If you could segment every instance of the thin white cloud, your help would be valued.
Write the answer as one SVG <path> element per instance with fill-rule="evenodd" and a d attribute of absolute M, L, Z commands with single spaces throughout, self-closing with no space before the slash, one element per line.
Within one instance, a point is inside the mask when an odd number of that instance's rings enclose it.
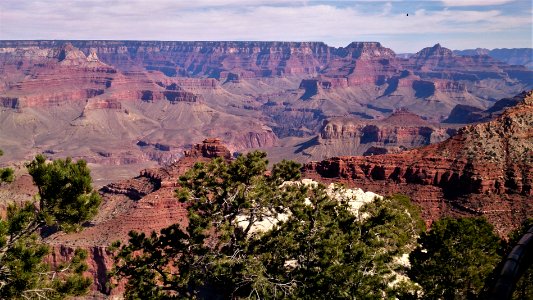
<path fill-rule="evenodd" d="M 499 5 L 509 3 L 515 1 L 513 0 L 442 0 L 443 4 L 446 6 L 488 6 Z"/>
<path fill-rule="evenodd" d="M 420 35 L 449 36 L 455 34 L 470 34 L 472 46 L 483 44 L 488 36 L 495 47 L 514 46 L 499 44 L 498 32 L 531 28 L 531 17 L 527 15 L 514 16 L 495 9 L 478 11 L 471 9 L 420 9 L 407 16 L 394 10 L 399 1 L 380 1 L 374 12 L 362 11 L 355 5 L 338 6 L 310 1 L 262 0 L 234 0 L 226 1 L 204 0 L 189 1 L 157 0 L 148 1 L 134 0 L 116 0 L 112 2 L 105 0 L 73 1 L 68 0 L 42 1 L 1 0 L 0 5 L 0 39 L 121 39 L 144 40 L 272 40 L 321 41 L 338 46 L 346 45 L 351 41 L 371 39 L 381 41 L 387 46 L 387 41 L 378 39 L 384 36 L 401 36 L 405 38 L 404 47 L 416 47 L 414 40 Z M 526 43 L 531 44 L 531 34 L 524 37 Z M 444 44 L 448 41 L 439 40 Z"/>
<path fill-rule="evenodd" d="M 384 5 L 382 15 L 384 16 L 390 14 L 392 10 L 393 5 L 392 4 L 391 2 L 388 2 Z"/>

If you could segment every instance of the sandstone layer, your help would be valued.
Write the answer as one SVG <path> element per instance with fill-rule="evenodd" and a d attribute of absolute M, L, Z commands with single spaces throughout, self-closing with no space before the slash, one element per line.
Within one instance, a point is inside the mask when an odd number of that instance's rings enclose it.
<path fill-rule="evenodd" d="M 305 176 L 336 181 L 344 181 L 381 194 L 402 193 L 409 194 L 422 208 L 423 215 L 428 223 L 445 215 L 483 215 L 494 225 L 500 234 L 504 235 L 517 226 L 526 218 L 533 216 L 533 92 L 524 93 L 520 104 L 507 110 L 493 121 L 463 127 L 458 134 L 443 142 L 397 154 L 391 154 L 362 157 L 335 157 L 319 162 L 312 162 L 304 166 Z"/>
<path fill-rule="evenodd" d="M 366 120 L 355 117 L 338 117 L 325 120 L 319 135 L 300 147 L 297 151 L 303 153 L 313 159 L 344 155 L 370 155 L 392 153 L 398 153 L 404 150 L 440 142 L 445 140 L 456 133 L 456 127 L 452 125 L 444 126 L 424 120 L 419 116 L 403 109 L 394 112 L 389 116 L 380 120 Z"/>

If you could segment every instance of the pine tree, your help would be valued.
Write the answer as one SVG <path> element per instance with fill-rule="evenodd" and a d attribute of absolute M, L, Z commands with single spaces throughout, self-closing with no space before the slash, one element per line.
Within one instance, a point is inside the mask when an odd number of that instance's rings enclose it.
<path fill-rule="evenodd" d="M 325 298 L 330 297 L 350 299 L 361 296 L 372 298 L 392 297 L 397 294 L 391 283 L 402 269 L 394 258 L 411 250 L 424 225 L 416 209 L 405 198 L 399 197 L 378 200 L 366 206 L 357 215 L 351 208 L 347 199 L 330 197 L 323 185 L 288 184 L 283 182 L 300 179 L 299 165 L 293 162 L 285 161 L 275 165 L 269 175 L 265 175 L 267 163 L 265 152 L 252 152 L 228 163 L 218 158 L 207 164 L 197 164 L 180 180 L 177 195 L 180 200 L 188 204 L 189 225 L 184 229 L 176 224 L 150 235 L 132 232 L 128 244 L 115 243 L 116 258 L 113 273 L 115 279 L 127 279 L 126 299 L 211 298 L 216 295 L 223 299 L 256 298 L 266 299 Z M 271 224 L 271 228 L 263 228 L 265 222 Z"/>
<path fill-rule="evenodd" d="M 64 299 L 66 295 L 83 295 L 91 284 L 91 279 L 81 275 L 87 268 L 85 261 L 87 255 L 86 251 L 76 250 L 73 257 L 66 263 L 53 268 L 42 260 L 49 254 L 49 247 L 43 243 L 39 234 L 43 228 L 51 226 L 61 229 L 74 230 L 81 230 L 81 224 L 89 219 L 95 214 L 100 202 L 99 196 L 92 190 L 90 173 L 84 161 L 73 163 L 70 159 L 58 160 L 48 163 L 43 156 L 39 155 L 27 165 L 28 170 L 39 190 L 38 203 L 26 203 L 20 206 L 13 204 L 9 205 L 6 219 L 0 219 L 0 299 Z"/>
<path fill-rule="evenodd" d="M 500 238 L 494 233 L 492 225 L 483 218 L 462 218 L 458 219 L 444 218 L 433 223 L 430 231 L 421 235 L 419 240 L 420 246 L 410 254 L 411 265 L 410 274 L 411 278 L 422 286 L 424 291 L 424 299 L 469 299 L 477 297 L 481 292 L 487 278 L 501 258 L 498 252 L 501 244 Z"/>
<path fill-rule="evenodd" d="M 68 231 L 79 230 L 82 223 L 92 218 L 97 212 L 101 200 L 97 192 L 92 189 L 92 179 L 90 175 L 90 170 L 84 160 L 79 160 L 74 163 L 70 158 L 64 159 L 58 159 L 48 163 L 43 155 L 37 155 L 34 160 L 27 165 L 28 171 L 37 187 L 38 187 L 39 211 L 37 222 L 41 225 L 44 220 L 50 226 L 54 225 Z"/>

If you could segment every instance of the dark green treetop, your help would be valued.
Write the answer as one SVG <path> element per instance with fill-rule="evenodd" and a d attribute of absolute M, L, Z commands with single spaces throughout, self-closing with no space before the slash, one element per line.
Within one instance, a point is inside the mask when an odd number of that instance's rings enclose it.
<path fill-rule="evenodd" d="M 411 268 L 409 273 L 411 278 L 423 287 L 425 299 L 472 299 L 477 297 L 481 292 L 486 280 L 501 258 L 498 252 L 501 244 L 500 238 L 494 233 L 493 226 L 483 218 L 462 218 L 458 219 L 444 218 L 433 223 L 430 231 L 422 234 L 419 241 L 421 245 L 410 254 Z"/>
<path fill-rule="evenodd" d="M 97 192 L 93 190 L 90 170 L 84 160 L 80 160 L 73 162 L 71 158 L 62 159 L 58 159 L 48 163 L 43 155 L 37 155 L 34 160 L 27 165 L 28 170 L 38 188 L 39 210 L 39 221 L 46 221 L 48 225 L 55 225 L 66 231 L 78 230 L 83 222 L 90 220 L 97 212 L 101 200 Z"/>

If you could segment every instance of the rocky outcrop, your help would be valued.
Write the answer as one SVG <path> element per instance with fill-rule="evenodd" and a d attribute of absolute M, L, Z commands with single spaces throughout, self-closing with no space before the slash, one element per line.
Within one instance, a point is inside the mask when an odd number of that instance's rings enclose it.
<path fill-rule="evenodd" d="M 165 91 L 162 93 L 166 100 L 167 100 L 172 103 L 181 102 L 197 102 L 202 97 L 186 91 Z"/>
<path fill-rule="evenodd" d="M 309 99 L 314 96 L 318 95 L 321 90 L 323 86 L 329 86 L 327 82 L 321 81 L 317 79 L 305 79 L 301 81 L 299 88 L 300 89 L 304 90 L 304 94 L 300 97 L 300 99 L 305 100 Z"/>
<path fill-rule="evenodd" d="M 259 131 L 246 131 L 239 133 L 227 133 L 226 136 L 231 142 L 231 146 L 235 149 L 248 149 L 270 147 L 277 145 L 278 139 L 275 133 L 269 128 L 265 126 Z"/>
<path fill-rule="evenodd" d="M 122 104 L 119 102 L 115 100 L 109 99 L 101 99 L 94 101 L 88 101 L 87 106 L 86 104 L 85 109 L 91 110 L 98 109 L 122 109 Z"/>
<path fill-rule="evenodd" d="M 432 47 L 428 47 L 423 49 L 415 54 L 410 58 L 416 61 L 416 66 L 424 66 L 428 64 L 433 65 L 433 67 L 437 66 L 447 59 L 453 58 L 453 52 L 449 49 L 443 47 L 438 43 Z"/>
<path fill-rule="evenodd" d="M 36 48 L 22 48 L 0 51 L 0 73 L 6 84 L 0 94 L 2 100 L 0 104 L 4 107 L 19 108 L 41 106 L 57 106 L 74 101 L 82 101 L 103 94 L 107 84 L 117 75 L 116 69 L 101 62 L 94 53 L 88 57 L 78 49 L 67 43 L 60 47 L 44 49 Z"/>
<path fill-rule="evenodd" d="M 230 151 L 217 139 L 205 139 L 202 144 L 194 145 L 190 151 L 186 151 L 185 156 L 177 162 L 162 168 L 148 169 L 141 171 L 140 175 L 134 178 L 106 185 L 100 191 L 103 201 L 97 215 L 85 229 L 79 233 L 61 234 L 55 234 L 47 238 L 46 242 L 51 245 L 53 250 L 49 257 L 50 262 L 58 264 L 72 258 L 75 248 L 82 248 L 87 250 L 89 254 L 87 260 L 89 267 L 86 274 L 94 279 L 93 290 L 105 294 L 119 294 L 124 291 L 118 288 L 111 291 L 106 284 L 109 280 L 108 275 L 113 263 L 111 255 L 107 248 L 111 243 L 118 240 L 124 242 L 128 240 L 128 233 L 132 230 L 148 233 L 162 229 L 176 223 L 187 226 L 187 215 L 186 204 L 179 202 L 174 195 L 178 179 L 182 175 L 197 162 L 209 160 L 216 157 L 231 159 Z"/>
<path fill-rule="evenodd" d="M 305 164 L 304 169 L 306 176 L 332 179 L 350 182 L 379 193 L 407 192 L 422 206 L 424 218 L 429 222 L 443 215 L 464 214 L 484 215 L 494 224 L 501 234 L 505 234 L 518 225 L 525 217 L 533 215 L 533 171 L 531 167 L 533 163 L 533 91 L 523 94 L 522 102 L 515 107 L 509 109 L 493 121 L 465 127 L 454 136 L 444 142 L 400 153 L 362 157 L 337 157 L 322 161 Z"/>
<path fill-rule="evenodd" d="M 125 195 L 132 200 L 139 200 L 145 196 L 153 192 L 161 187 L 161 179 L 154 176 L 150 176 L 150 173 L 144 170 L 139 177 L 134 180 L 127 180 L 109 184 L 101 188 L 100 192 L 104 194 L 109 194 L 111 195 L 116 194 Z"/>
<path fill-rule="evenodd" d="M 84 276 L 95 279 L 93 284 L 94 290 L 99 291 L 102 293 L 107 294 L 111 291 L 108 285 L 109 278 L 108 277 L 108 272 L 113 266 L 113 261 L 110 252 L 106 250 L 106 247 L 95 246 L 91 247 L 84 247 L 87 252 L 87 257 L 88 270 L 84 272 Z M 52 245 L 50 253 L 46 259 L 48 263 L 55 267 L 65 263 L 67 261 L 71 260 L 74 255 L 75 248 L 63 245 Z"/>
<path fill-rule="evenodd" d="M 337 56 L 332 59 L 320 74 L 320 80 L 325 85 L 331 87 L 341 87 L 356 86 L 368 84 L 373 85 L 381 85 L 398 72 L 395 53 L 391 49 L 383 47 L 379 42 L 355 42 L 350 44 L 345 48 L 341 48 L 336 52 Z"/>
<path fill-rule="evenodd" d="M 453 135 L 456 130 L 452 126 L 444 127 L 424 120 L 419 116 L 404 109 L 399 109 L 383 120 L 365 120 L 352 117 L 344 117 L 330 118 L 324 122 L 318 138 L 307 147 L 298 150 L 304 151 L 313 157 L 331 156 L 335 154 L 342 155 L 369 155 L 400 152 L 400 151 L 443 141 Z"/>
<path fill-rule="evenodd" d="M 212 158 L 219 157 L 226 159 L 231 159 L 231 152 L 222 144 L 220 139 L 214 138 L 206 139 L 201 144 L 197 144 L 193 146 L 191 150 L 185 151 L 184 155 L 187 157 L 197 158 L 200 157 Z"/>
<path fill-rule="evenodd" d="M 530 72 L 524 66 L 511 66 L 494 59 L 488 55 L 466 56 L 460 56 L 456 55 L 449 49 L 442 47 L 439 43 L 431 47 L 425 48 L 412 56 L 409 59 L 400 61 L 403 67 L 413 70 L 415 74 L 420 75 L 423 79 L 430 78 L 436 79 L 440 78 L 458 80 L 476 81 L 487 79 L 518 79 L 529 85 L 526 73 L 531 76 Z"/>
<path fill-rule="evenodd" d="M 483 109 L 473 106 L 457 104 L 453 109 L 447 119 L 443 120 L 443 123 L 451 123 L 464 124 L 473 123 L 479 120 L 480 113 Z"/>

